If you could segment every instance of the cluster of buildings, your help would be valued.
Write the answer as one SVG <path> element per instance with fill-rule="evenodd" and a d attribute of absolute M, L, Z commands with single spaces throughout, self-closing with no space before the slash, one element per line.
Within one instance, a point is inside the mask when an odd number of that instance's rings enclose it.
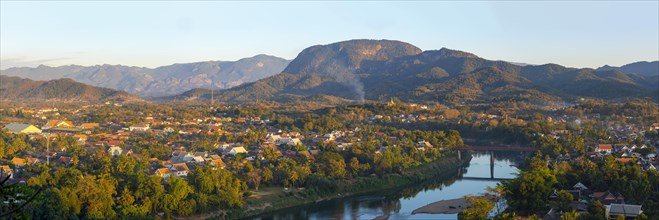
<path fill-rule="evenodd" d="M 622 216 L 628 219 L 632 219 L 638 217 L 642 212 L 642 205 L 625 204 L 625 197 L 619 193 L 614 193 L 607 191 L 602 192 L 589 190 L 587 186 L 580 182 L 579 182 L 570 189 L 564 190 L 571 194 L 573 199 L 570 203 L 570 207 L 574 210 L 580 213 L 584 213 L 588 212 L 587 208 L 589 203 L 598 200 L 605 206 L 605 215 L 609 218 L 615 219 L 619 216 Z M 556 209 L 551 209 L 543 218 L 543 220 L 560 220 L 562 213 Z M 559 192 L 555 190 L 550 196 L 548 200 L 555 201 L 559 198 Z"/>
<path fill-rule="evenodd" d="M 225 167 L 225 158 L 243 154 L 246 160 L 264 160 L 266 148 L 270 148 L 278 156 L 297 159 L 302 158 L 312 162 L 321 150 L 313 148 L 320 142 L 335 144 L 338 150 L 346 150 L 362 141 L 355 134 L 361 130 L 357 128 L 330 131 L 325 133 L 310 132 L 306 134 L 299 132 L 286 132 L 274 129 L 269 126 L 270 121 L 255 117 L 250 118 L 242 117 L 235 118 L 225 117 L 210 117 L 190 119 L 177 119 L 161 115 L 157 117 L 146 115 L 142 115 L 138 123 L 120 124 L 108 122 L 102 124 L 96 123 L 82 123 L 76 124 L 68 120 L 49 120 L 40 125 L 35 125 L 20 123 L 9 123 L 2 127 L 15 134 L 25 134 L 33 139 L 47 137 L 51 143 L 54 139 L 64 136 L 71 136 L 88 150 L 98 156 L 118 156 L 123 155 L 139 158 L 143 156 L 130 147 L 130 139 L 138 136 L 142 137 L 146 134 L 152 137 L 162 137 L 176 133 L 183 141 L 174 141 L 164 144 L 172 149 L 169 160 L 161 160 L 157 158 L 150 158 L 152 174 L 167 178 L 171 175 L 185 177 L 197 166 L 210 166 L 221 169 Z M 210 135 L 230 135 L 236 137 L 247 135 L 250 131 L 248 126 L 257 126 L 268 129 L 265 137 L 260 139 L 256 145 L 249 145 L 235 141 L 213 141 L 214 151 L 195 152 L 194 141 L 188 137 L 196 138 L 201 132 Z M 5 162 L 13 165 L 16 170 L 25 165 L 45 162 L 47 158 L 51 162 L 66 166 L 74 162 L 71 156 L 66 153 L 67 149 L 60 147 L 51 148 L 49 152 L 36 152 L 19 156 L 13 156 L 11 160 Z M 421 151 L 434 147 L 429 142 L 420 141 L 416 144 L 417 150 Z M 387 138 L 387 141 L 396 141 L 398 137 L 389 137 L 378 131 L 375 138 Z M 420 117 L 411 115 L 403 115 L 399 117 L 410 119 Z M 382 146 L 376 153 L 380 153 L 388 146 Z M 230 126 L 234 131 L 223 130 Z M 144 141 L 156 143 L 156 139 Z M 15 172 L 10 167 L 6 172 Z"/>
<path fill-rule="evenodd" d="M 640 165 L 642 170 L 646 171 L 649 170 L 657 170 L 656 168 L 659 164 L 659 160 L 657 160 L 656 153 L 649 153 L 645 156 L 637 151 L 643 149 L 648 149 L 647 145 L 642 145 L 639 147 L 633 144 L 629 146 L 625 144 L 596 144 L 594 147 L 594 151 L 588 154 L 591 159 L 598 159 L 608 155 L 614 156 L 617 161 L 624 163 L 636 163 Z"/>

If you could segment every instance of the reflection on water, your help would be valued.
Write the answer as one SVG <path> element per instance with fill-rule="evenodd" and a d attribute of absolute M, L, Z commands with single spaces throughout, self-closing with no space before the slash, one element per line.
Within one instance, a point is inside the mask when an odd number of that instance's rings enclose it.
<path fill-rule="evenodd" d="M 497 182 L 489 180 L 464 180 L 459 177 L 450 180 L 431 182 L 416 187 L 412 187 L 393 192 L 384 192 L 368 195 L 340 199 L 322 202 L 280 211 L 275 213 L 255 219 L 269 220 L 290 219 L 373 219 L 379 216 L 388 214 L 390 219 L 457 219 L 457 214 L 447 215 L 423 214 L 410 215 L 413 210 L 433 202 L 441 200 L 458 198 L 470 194 L 479 194 L 485 192 L 485 188 L 496 186 Z M 514 178 L 518 170 L 514 165 L 520 156 L 520 153 L 494 153 L 494 164 L 491 164 L 491 154 L 487 152 L 476 152 L 469 164 L 461 170 L 461 177 L 470 177 L 491 178 L 491 168 L 494 168 L 494 178 Z"/>

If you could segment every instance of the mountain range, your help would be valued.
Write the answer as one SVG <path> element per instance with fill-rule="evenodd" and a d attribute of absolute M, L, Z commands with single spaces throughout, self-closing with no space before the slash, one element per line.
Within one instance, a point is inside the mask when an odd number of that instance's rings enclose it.
<path fill-rule="evenodd" d="M 659 61 L 652 62 L 642 61 L 641 62 L 637 62 L 629 64 L 619 67 L 614 67 L 606 65 L 597 69 L 598 71 L 611 70 L 618 70 L 626 73 L 635 74 L 646 76 L 650 76 L 657 75 L 659 72 Z"/>
<path fill-rule="evenodd" d="M 352 40 L 326 45 L 312 46 L 302 51 L 285 69 L 282 73 L 215 93 L 215 98 L 221 101 L 240 102 L 259 100 L 279 101 L 284 100 L 307 99 L 311 97 L 328 96 L 351 100 L 376 100 L 385 101 L 395 97 L 404 101 L 492 102 L 497 101 L 525 101 L 540 104 L 551 102 L 562 102 L 582 97 L 612 100 L 643 98 L 659 99 L 659 61 L 634 63 L 620 67 L 584 68 L 570 68 L 554 64 L 534 65 L 516 65 L 508 62 L 487 60 L 471 53 L 445 48 L 423 51 L 415 46 L 404 42 L 387 40 Z M 173 98 L 208 100 L 210 95 L 197 89 L 192 97 L 185 93 Z"/>
<path fill-rule="evenodd" d="M 61 79 L 46 81 L 36 81 L 15 77 L 0 75 L 0 100 L 31 100 L 36 101 L 57 99 L 55 100 L 78 101 L 133 101 L 142 100 L 138 96 L 121 91 L 105 88 L 96 87 L 77 82 L 71 79 Z"/>
<path fill-rule="evenodd" d="M 119 65 L 109 65 L 81 66 L 75 65 L 52 67 L 42 65 L 35 68 L 12 68 L 0 71 L 2 75 L 15 76 L 37 80 L 49 80 L 67 78 L 90 85 L 121 90 L 144 97 L 164 96 L 176 94 L 195 88 L 209 88 L 220 89 L 225 89 L 245 83 L 255 81 L 279 73 L 288 65 L 289 61 L 282 58 L 265 55 L 258 55 L 253 57 L 241 59 L 237 61 L 212 61 L 170 65 L 154 68 L 135 67 Z"/>
<path fill-rule="evenodd" d="M 616 101 L 643 98 L 659 101 L 659 61 L 634 63 L 618 67 L 604 66 L 596 69 L 588 68 L 571 68 L 555 64 L 531 65 L 484 59 L 474 54 L 445 48 L 424 51 L 406 42 L 387 40 L 350 40 L 326 45 L 312 46 L 303 50 L 290 62 L 280 58 L 262 55 L 233 62 L 221 62 L 217 61 L 173 65 L 151 69 L 145 68 L 107 65 L 88 67 L 76 66 L 24 68 L 5 69 L 2 74 L 41 79 L 68 77 L 80 82 L 126 91 L 156 100 L 196 100 L 205 101 L 211 98 L 210 82 L 214 83 L 215 92 L 213 97 L 218 101 L 230 102 L 273 101 L 317 101 L 325 103 L 366 100 L 388 101 L 391 97 L 406 101 L 472 102 L 485 103 L 503 101 L 522 101 L 534 104 L 560 103 L 580 98 L 592 98 Z"/>

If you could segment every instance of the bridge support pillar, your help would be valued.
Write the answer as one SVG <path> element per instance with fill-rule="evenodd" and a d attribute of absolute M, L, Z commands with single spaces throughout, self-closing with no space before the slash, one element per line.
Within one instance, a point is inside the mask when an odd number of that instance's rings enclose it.
<path fill-rule="evenodd" d="M 494 179 L 494 162 L 495 160 L 493 151 L 490 151 L 490 171 L 491 177 L 489 178 Z"/>

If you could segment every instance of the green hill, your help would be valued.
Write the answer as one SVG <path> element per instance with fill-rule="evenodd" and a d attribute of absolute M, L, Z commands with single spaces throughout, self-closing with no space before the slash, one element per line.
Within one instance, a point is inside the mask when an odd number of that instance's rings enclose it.
<path fill-rule="evenodd" d="M 62 79 L 46 81 L 36 81 L 15 77 L 11 77 L 0 75 L 0 99 L 18 100 L 23 99 L 28 100 L 58 100 L 81 101 L 126 101 L 139 100 L 140 98 L 126 92 L 105 88 L 91 86 L 81 83 L 76 82 L 70 79 Z"/>

